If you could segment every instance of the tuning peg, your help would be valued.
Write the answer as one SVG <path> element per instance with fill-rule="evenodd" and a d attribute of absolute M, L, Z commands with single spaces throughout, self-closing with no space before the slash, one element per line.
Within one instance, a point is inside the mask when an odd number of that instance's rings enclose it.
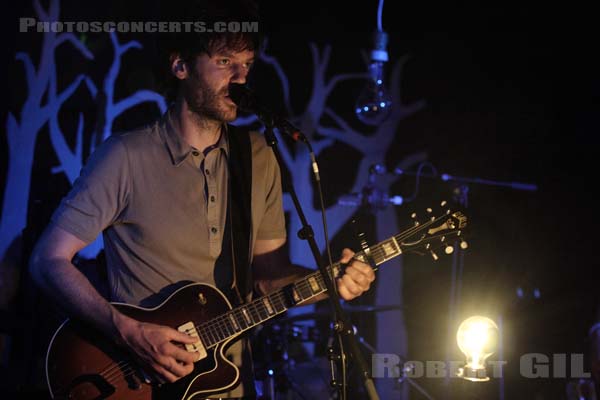
<path fill-rule="evenodd" d="M 437 261 L 439 258 L 437 254 L 432 250 L 430 250 L 431 255 L 434 261 Z"/>
<path fill-rule="evenodd" d="M 432 221 L 436 220 L 435 219 L 435 216 L 432 215 L 431 216 L 432 212 L 433 212 L 432 208 L 426 208 L 426 213 L 429 215 L 431 215 L 430 218 L 428 218 Z"/>
<path fill-rule="evenodd" d="M 454 251 L 454 247 L 450 245 L 447 245 L 444 250 L 446 254 L 452 254 Z"/>
<path fill-rule="evenodd" d="M 468 244 L 465 240 L 461 239 L 460 242 L 460 248 L 463 249 L 463 250 L 468 248 Z"/>
<path fill-rule="evenodd" d="M 447 200 L 446 202 L 445 200 L 441 202 L 440 205 L 442 207 L 443 207 L 447 204 Z"/>
<path fill-rule="evenodd" d="M 417 215 L 416 213 L 413 213 L 412 212 L 411 217 L 414 221 L 414 225 L 417 226 L 419 225 L 419 223 L 416 219 Z"/>

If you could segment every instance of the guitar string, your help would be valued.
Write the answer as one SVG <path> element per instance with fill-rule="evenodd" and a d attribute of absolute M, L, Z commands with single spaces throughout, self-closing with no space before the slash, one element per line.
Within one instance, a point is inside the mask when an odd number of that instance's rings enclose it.
<path fill-rule="evenodd" d="M 235 311 L 219 317 L 205 324 L 205 330 L 209 333 L 216 333 L 217 337 L 217 342 L 226 339 L 231 333 L 229 316 L 239 317 Z M 262 317 L 260 312 L 263 308 L 263 302 L 266 296 L 252 303 L 247 306 L 251 314 L 252 318 L 250 325 L 255 325 L 261 322 L 255 322 L 256 318 L 260 321 L 266 319 Z M 385 251 L 383 248 L 384 241 L 372 247 L 372 256 L 380 260 L 376 260 L 383 263 L 386 259 Z M 412 235 L 417 231 L 423 229 L 434 222 L 434 219 L 419 226 L 412 227 L 405 232 L 396 237 L 401 240 Z M 307 289 L 310 289 L 308 279 L 312 277 L 320 278 L 320 274 L 316 275 L 312 274 L 306 277 L 302 281 L 295 284 L 300 293 Z M 340 263 L 336 263 L 333 267 L 338 267 Z M 310 295 L 302 300 L 313 296 Z M 224 332 L 224 338 L 221 337 Z M 398 248 L 395 255 L 398 253 Z M 267 318 L 269 313 L 267 312 Z"/>
<path fill-rule="evenodd" d="M 276 297 L 268 296 L 258 299 L 254 302 L 250 303 L 246 308 L 250 314 L 250 322 L 245 318 L 240 318 L 241 310 L 233 310 L 223 315 L 196 327 L 200 331 L 216 338 L 216 343 L 211 336 L 210 341 L 209 348 L 228 338 L 230 336 L 252 327 L 267 319 L 280 313 L 286 311 L 285 309 L 274 313 L 270 316 L 267 309 L 267 317 L 263 318 L 260 312 L 263 308 L 265 299 L 273 304 L 272 300 L 276 299 L 281 300 L 281 293 L 277 293 Z M 409 228 L 404 232 L 393 237 L 400 242 L 409 237 L 433 224 L 446 216 L 445 215 L 432 219 L 422 224 Z M 383 248 L 384 241 L 372 247 L 372 254 L 374 258 L 381 262 L 386 261 L 386 254 Z M 312 276 L 310 274 L 302 281 L 296 284 L 297 289 L 301 292 L 309 287 L 308 278 Z M 232 316 L 239 326 L 239 320 L 244 320 L 246 328 L 241 328 L 236 330 L 235 326 L 231 326 L 230 316 Z M 398 255 L 399 250 L 396 245 L 394 256 Z M 312 295 L 316 295 L 323 292 L 321 291 Z M 317 276 L 316 279 L 322 279 L 322 277 Z M 314 297 L 310 294 L 307 298 Z M 259 319 L 259 323 L 254 321 Z M 229 332 L 233 329 L 233 333 Z M 439 237 L 444 235 L 434 236 Z"/>
<path fill-rule="evenodd" d="M 255 319 L 262 320 L 258 307 L 263 305 L 266 298 L 276 310 L 272 315 L 268 315 L 269 318 L 286 311 L 287 307 L 285 306 L 283 293 L 278 292 L 259 299 L 245 307 L 249 310 L 251 317 L 251 323 L 246 323 L 246 328 L 240 328 L 236 333 L 249 329 L 261 322 L 255 322 Z M 199 326 L 201 332 L 198 332 L 199 336 L 203 333 L 214 333 L 211 337 L 219 334 L 225 333 L 226 337 L 222 339 L 218 336 L 216 336 L 217 342 L 207 345 L 208 350 L 232 334 L 228 332 L 228 326 L 223 324 L 224 321 L 229 322 L 228 316 L 233 315 L 239 319 L 241 311 L 240 308 L 229 312 L 224 316 L 219 317 L 211 324 L 205 323 L 206 328 L 211 328 L 215 325 L 218 329 L 203 329 Z M 304 300 L 326 291 L 323 278 L 319 273 L 314 273 L 309 275 L 303 280 L 295 284 L 297 291 L 302 293 L 307 289 L 311 289 L 311 294 L 302 300 Z M 106 381 L 111 382 L 120 375 L 121 371 L 124 379 L 136 371 L 131 369 L 126 361 L 124 365 L 120 363 L 106 371 L 102 371 L 101 375 L 106 374 L 112 369 L 113 374 L 105 376 Z M 319 285 L 319 290 L 314 294 L 308 281 L 311 277 L 315 278 Z M 373 252 L 375 258 L 382 255 L 379 245 Z M 275 301 L 279 301 L 282 309 L 277 310 Z M 339 268 L 339 263 L 335 263 L 331 269 Z M 206 342 L 207 335 L 205 334 L 202 342 Z M 188 333 L 193 333 L 188 330 Z M 211 338 L 210 342 L 214 341 Z"/>
<path fill-rule="evenodd" d="M 258 299 L 247 306 L 252 316 L 257 318 L 253 318 L 249 324 L 244 318 L 246 328 L 236 329 L 231 326 L 229 317 L 233 316 L 238 318 L 238 326 L 239 324 L 239 310 L 233 310 L 215 319 L 198 326 L 199 332 L 210 334 L 222 330 L 215 331 L 214 327 L 222 328 L 225 333 L 223 338 L 217 336 L 217 341 L 213 341 L 212 338 L 206 347 L 209 348 L 218 343 L 227 339 L 228 337 L 250 328 L 287 310 L 284 300 L 283 293 L 279 292 Z M 297 291 L 300 292 L 301 302 L 326 291 L 323 278 L 318 271 L 307 276 L 301 281 L 295 283 Z M 270 301 L 271 305 L 275 306 L 274 300 L 278 300 L 282 308 L 275 312 L 271 314 L 267 311 L 263 312 L 267 317 L 262 317 L 260 311 L 264 306 L 263 301 L 268 298 Z M 318 281 L 319 288 L 317 292 L 313 292 L 309 279 L 314 278 Z M 333 269 L 339 268 L 339 263 L 334 263 Z M 255 319 L 260 321 L 256 323 Z"/>
<path fill-rule="evenodd" d="M 277 292 L 259 299 L 245 307 L 250 309 L 251 317 L 251 322 L 243 330 L 247 330 L 260 323 L 255 321 L 256 319 L 261 320 L 265 320 L 260 315 L 258 307 L 263 305 L 263 301 L 266 297 L 270 297 L 271 303 L 276 308 L 275 301 L 279 301 L 282 308 L 267 317 L 273 317 L 288 310 L 285 305 L 283 293 Z M 120 363 L 99 374 L 103 375 L 111 372 L 110 376 L 106 374 L 105 379 L 110 382 L 122 375 L 124 379 L 136 372 L 125 360 L 124 364 Z M 308 283 L 307 279 L 296 283 L 297 291 L 302 292 L 308 289 L 312 292 L 303 300 L 315 296 L 324 291 L 323 278 L 319 275 L 312 274 L 307 277 L 314 276 L 320 284 L 319 291 L 313 293 Z M 224 332 L 230 336 L 233 335 L 227 331 L 227 326 L 218 323 L 219 331 L 212 331 L 216 334 Z M 207 346 L 207 350 L 211 348 L 227 338 L 223 338 L 217 342 Z M 241 311 L 236 309 L 226 314 L 230 314 Z M 334 268 L 339 264 L 335 263 Z M 223 319 L 221 316 L 217 319 Z M 240 333 L 241 331 L 233 333 Z"/>
<path fill-rule="evenodd" d="M 245 306 L 250 314 L 250 323 L 245 317 L 243 320 L 246 324 L 240 324 L 240 314 L 244 315 L 242 309 L 234 309 L 212 320 L 197 326 L 197 330 L 209 333 L 218 333 L 224 331 L 225 335 L 222 339 L 221 335 L 217 336 L 217 342 L 210 345 L 215 344 L 240 331 L 248 329 L 257 324 L 276 315 L 286 311 L 287 307 L 285 307 L 284 299 L 281 292 L 277 292 L 260 298 Z M 308 281 L 296 282 L 297 289 L 304 293 L 309 289 L 312 293 L 302 300 L 304 300 L 320 293 L 313 294 Z M 233 317 L 238 326 L 246 325 L 246 328 L 236 330 L 235 327 L 231 327 L 231 321 L 230 317 Z M 265 312 L 265 300 L 269 302 L 271 306 L 275 307 L 275 311 L 269 313 L 268 308 Z M 273 301 L 278 301 L 283 308 L 277 311 L 277 304 Z M 307 281 L 310 275 L 304 278 Z M 232 329 L 234 332 L 230 332 Z M 264 313 L 265 317 L 262 316 Z"/>
<path fill-rule="evenodd" d="M 237 329 L 231 325 L 231 320 L 229 317 L 233 316 L 238 325 L 243 325 L 239 323 L 241 310 L 235 309 L 214 319 L 196 327 L 198 331 L 208 334 L 203 336 L 216 336 L 216 343 L 211 337 L 207 349 L 233 335 L 250 328 L 287 310 L 281 291 L 273 294 L 259 298 L 245 307 L 248 309 L 252 317 L 250 323 L 244 318 L 246 327 Z M 301 281 L 295 283 L 296 288 L 300 295 L 302 301 L 308 299 L 326 291 L 323 278 L 318 271 L 307 276 Z M 283 308 L 272 313 L 263 310 L 265 300 L 269 301 L 271 305 L 275 306 L 274 300 L 278 300 Z M 309 279 L 316 278 L 320 286 L 317 292 L 313 293 Z M 338 268 L 340 263 L 334 263 L 333 269 Z M 266 315 L 266 317 L 262 317 L 261 311 Z M 332 268 L 330 267 L 330 273 Z"/>
<path fill-rule="evenodd" d="M 236 309 L 203 324 L 197 326 L 198 331 L 202 332 L 213 333 L 217 340 L 215 341 L 211 339 L 207 347 L 209 348 L 228 338 L 228 336 L 239 333 L 250 328 L 287 310 L 281 293 L 275 293 L 255 301 L 239 309 Z M 268 296 L 271 305 L 276 309 L 271 313 L 265 311 L 261 312 L 265 306 L 263 302 Z M 230 317 L 233 317 L 240 329 L 236 329 L 231 324 Z M 276 301 L 282 309 L 277 310 L 277 306 Z M 247 314 L 242 311 L 245 307 Z M 246 319 L 246 314 L 250 318 Z M 266 315 L 263 318 L 262 314 Z M 242 325 L 241 321 L 245 322 Z"/>
<path fill-rule="evenodd" d="M 277 292 L 270 295 L 264 296 L 244 307 L 248 308 L 252 317 L 249 324 L 245 318 L 246 328 L 237 330 L 231 326 L 231 321 L 230 316 L 237 317 L 237 321 L 239 326 L 239 313 L 238 309 L 232 310 L 214 319 L 196 327 L 200 331 L 211 333 L 216 331 L 213 327 L 220 329 L 215 332 L 224 331 L 225 334 L 223 338 L 218 336 L 216 343 L 212 343 L 208 347 L 212 347 L 212 344 L 215 344 L 226 339 L 230 336 L 252 327 L 287 310 L 281 292 Z M 313 293 L 308 279 L 312 277 L 318 278 L 316 274 L 311 274 L 304 278 L 303 281 L 295 283 L 297 291 L 301 292 L 301 301 L 308 299 L 322 293 L 325 289 L 319 288 L 319 292 Z M 265 307 L 264 302 L 266 299 L 272 306 L 276 306 L 273 300 L 279 300 L 283 309 L 270 313 L 267 311 L 263 311 Z M 307 293 L 305 298 L 304 293 Z M 234 332 L 229 332 L 233 329 Z M 262 314 L 266 315 L 264 318 Z M 310 294 L 306 292 L 310 291 Z"/>
<path fill-rule="evenodd" d="M 105 378 L 108 382 L 113 383 L 112 381 L 122 375 L 123 379 L 128 377 L 135 373 L 128 361 L 125 360 L 118 363 L 107 368 L 99 374 Z M 253 313 L 250 311 L 252 315 L 251 321 L 244 330 L 250 329 L 257 323 L 254 321 L 256 316 L 260 317 L 259 312 Z M 214 330 L 212 331 L 215 335 L 225 332 L 225 326 L 221 324 L 223 328 L 218 331 Z M 205 348 L 209 349 L 218 344 L 222 339 Z M 254 306 L 248 308 L 253 309 L 256 311 L 256 305 L 252 305 Z M 206 335 L 204 335 L 203 342 L 206 342 Z M 190 330 L 186 330 L 188 334 L 193 332 Z M 283 302 L 280 297 L 280 300 L 283 306 Z M 280 313 L 285 311 L 285 309 L 280 311 Z M 220 336 L 216 336 L 218 340 Z M 273 314 L 274 317 L 276 314 Z"/>
<path fill-rule="evenodd" d="M 251 328 L 287 310 L 282 292 L 276 292 L 274 297 L 271 295 L 264 296 L 245 306 L 250 312 L 251 318 L 251 324 L 246 323 L 246 328 L 235 331 L 235 326 L 233 334 L 229 332 L 230 326 L 229 316 L 234 316 L 234 320 L 237 313 L 243 312 L 238 309 L 229 311 L 223 315 L 201 325 L 195 326 L 200 337 L 200 331 L 217 335 L 217 342 L 213 343 L 206 348 L 209 349 L 232 336 L 243 331 Z M 296 292 L 301 298 L 304 290 L 309 289 L 311 294 L 299 301 L 303 301 L 322 293 L 327 290 L 319 287 L 320 291 L 313 293 L 310 283 L 308 282 L 310 278 L 314 277 L 319 284 L 324 283 L 323 277 L 318 274 L 310 274 L 301 281 L 294 284 L 296 288 Z M 135 373 L 127 361 L 122 361 L 99 373 L 102 377 L 111 371 L 111 376 L 105 376 L 105 380 L 110 381 L 119 375 L 118 371 L 124 368 L 129 369 L 123 373 L 124 379 L 132 374 L 130 373 Z M 426 223 L 411 228 L 400 234 L 394 236 L 395 239 L 401 241 L 417 232 L 438 221 L 444 216 L 430 220 Z M 270 315 L 267 309 L 267 318 L 261 318 L 260 309 L 265 306 L 263 301 L 268 300 L 274 307 L 273 298 L 281 301 L 282 310 L 271 313 Z M 384 263 L 386 254 L 383 245 L 386 241 L 377 244 L 371 248 L 371 254 L 373 258 L 380 258 Z M 330 271 L 339 266 L 339 262 L 330 267 Z M 225 334 L 223 339 L 219 339 L 219 331 Z M 255 322 L 255 315 L 260 322 Z M 204 324 L 207 329 L 201 328 Z M 441 237 L 441 234 L 433 237 Z M 211 328 L 216 326 L 216 330 Z M 237 319 L 238 327 L 240 325 Z M 113 370 L 117 373 L 115 376 Z"/>
<path fill-rule="evenodd" d="M 136 373 L 134 368 L 126 361 L 122 361 L 107 370 L 100 373 L 106 380 L 108 382 L 112 384 L 116 383 L 121 376 L 123 380 Z M 268 317 L 273 317 L 286 311 L 284 300 L 283 293 L 277 291 L 273 300 L 278 299 L 284 308 L 279 311 L 275 312 Z M 324 281 L 322 276 L 310 274 L 315 277 L 321 286 L 319 291 L 311 296 L 310 295 L 305 299 L 315 296 L 324 291 Z M 297 283 L 298 289 L 300 291 L 308 289 L 312 292 L 307 281 L 302 281 Z M 257 313 L 253 315 L 257 315 L 261 320 L 260 314 L 258 312 L 257 306 L 263 301 L 264 299 L 257 299 L 256 303 L 251 305 Z M 252 319 L 252 323 L 247 325 L 243 330 L 249 329 L 258 324 Z M 207 350 L 218 344 L 221 340 L 207 347 Z M 226 330 L 226 327 L 222 328 Z M 190 334 L 189 330 L 187 330 Z M 241 332 L 234 332 L 239 333 Z"/>
<path fill-rule="evenodd" d="M 239 311 L 233 310 L 228 313 L 204 324 L 197 327 L 201 330 L 210 333 L 213 326 L 224 331 L 225 337 L 222 339 L 218 336 L 215 344 L 238 332 L 235 327 L 231 328 L 229 316 L 238 317 Z M 266 296 L 251 303 L 247 306 L 253 316 L 258 315 L 259 322 L 255 322 L 253 318 L 250 324 L 245 328 L 240 330 L 245 330 L 271 317 L 267 311 L 267 318 L 263 318 L 260 313 L 264 305 L 262 302 L 272 300 L 272 296 Z M 430 220 L 420 225 L 412 227 L 400 234 L 393 238 L 401 240 L 411 236 L 416 232 L 425 228 L 445 217 L 445 215 Z M 302 301 L 323 292 L 323 288 L 317 293 L 313 293 L 308 279 L 315 276 L 317 280 L 323 280 L 320 275 L 311 274 L 303 279 L 302 281 L 295 284 L 298 290 L 302 293 L 305 289 L 310 289 L 312 293 Z M 373 251 L 373 256 L 382 262 L 386 261 L 386 255 L 382 245 L 386 243 L 385 241 L 374 246 Z M 339 263 L 335 263 L 332 268 L 338 267 Z M 277 292 L 276 296 L 281 297 L 281 292 Z M 277 311 L 273 316 L 286 310 Z M 398 249 L 396 248 L 394 256 L 398 254 Z M 229 331 L 233 329 L 233 334 Z M 439 237 L 444 235 L 434 236 Z M 257 312 L 254 315 L 253 311 Z"/>
<path fill-rule="evenodd" d="M 113 384 L 120 380 L 121 377 L 124 380 L 130 376 L 136 373 L 134 368 L 126 361 L 122 361 L 117 364 L 113 366 L 107 370 L 100 373 L 109 383 Z M 243 330 L 249 329 L 254 326 L 250 324 Z M 218 342 L 206 348 L 209 349 L 218 344 Z M 252 321 L 254 324 L 258 324 L 256 322 Z M 286 310 L 281 310 L 282 313 Z M 190 334 L 189 330 L 187 330 Z"/>
<path fill-rule="evenodd" d="M 278 292 L 273 294 L 257 300 L 254 304 L 247 306 L 252 317 L 251 322 L 246 324 L 247 326 L 242 330 L 246 330 L 251 328 L 258 323 L 255 320 L 257 316 L 260 321 L 261 318 L 257 308 L 263 302 L 265 298 L 270 296 L 271 304 L 276 307 L 275 301 L 279 301 L 281 309 L 275 312 L 272 316 L 285 312 L 287 309 L 285 305 L 283 293 Z M 112 384 L 116 383 L 115 378 L 117 382 L 120 375 L 125 381 L 125 379 L 135 373 L 135 371 L 127 361 L 122 361 L 100 373 L 107 381 Z M 314 276 L 320 285 L 318 293 L 312 295 L 316 295 L 323 292 L 324 281 L 322 276 L 312 274 L 308 277 Z M 297 290 L 301 292 L 306 289 L 310 289 L 307 280 L 296 283 Z M 206 347 L 209 349 L 219 343 L 217 342 Z M 241 310 L 233 310 L 239 314 Z M 312 297 L 310 294 L 307 298 Z M 225 326 L 222 330 L 226 330 Z M 214 331 L 216 335 L 218 331 Z M 337 263 L 334 268 L 338 265 Z"/>
<path fill-rule="evenodd" d="M 135 373 L 135 371 L 122 369 L 129 366 L 126 361 L 124 365 L 120 363 L 117 365 L 113 366 L 107 370 L 99 373 L 104 376 L 106 374 L 111 373 L 113 374 L 106 375 L 105 378 L 107 381 L 111 381 L 120 375 L 123 375 L 123 378 L 130 376 L 130 373 Z M 255 317 L 260 317 L 259 315 L 250 311 L 253 316 L 252 321 L 244 330 L 252 327 L 256 322 L 254 322 Z M 215 331 L 215 336 L 219 332 L 223 333 L 225 329 L 224 327 L 223 330 Z M 206 347 L 209 349 L 215 345 L 218 344 L 218 342 L 212 345 Z M 279 313 L 285 311 L 285 309 L 279 311 Z M 203 338 L 203 341 L 206 342 L 205 338 Z M 187 333 L 191 333 L 189 329 Z"/>
<path fill-rule="evenodd" d="M 119 376 L 124 380 L 135 373 L 135 371 L 127 361 L 124 361 L 124 364 L 118 364 L 101 373 L 108 382 L 112 384 L 116 383 L 115 379 L 119 380 Z M 284 308 L 278 312 L 274 313 L 268 317 L 273 317 L 286 311 L 285 305 L 283 301 L 282 292 L 274 293 Z M 254 309 L 257 313 L 252 315 L 258 316 L 259 321 L 261 318 L 256 307 L 260 304 L 261 299 L 257 299 L 257 303 L 252 305 Z M 251 325 L 249 323 L 243 330 L 249 329 L 258 324 L 253 318 Z M 309 289 L 307 282 L 298 282 L 303 285 L 303 289 Z M 206 347 L 208 350 L 227 338 L 225 338 L 214 344 Z M 222 327 L 224 331 L 227 327 Z M 316 277 L 322 279 L 322 277 Z M 189 330 L 187 330 L 190 334 Z"/>

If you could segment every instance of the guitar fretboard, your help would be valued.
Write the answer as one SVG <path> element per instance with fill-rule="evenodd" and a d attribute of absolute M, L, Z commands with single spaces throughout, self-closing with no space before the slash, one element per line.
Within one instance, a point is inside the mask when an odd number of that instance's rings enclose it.
<path fill-rule="evenodd" d="M 247 304 L 236 308 L 196 327 L 198 333 L 205 347 L 210 348 L 262 323 L 284 312 L 298 304 L 311 299 L 327 291 L 325 283 L 320 271 L 316 271 L 281 289 L 272 293 L 258 298 Z M 420 237 L 414 237 L 419 232 L 423 232 L 446 216 L 441 216 L 415 226 L 399 234 L 355 254 L 353 258 L 372 265 L 374 269 L 381 264 L 403 253 L 402 247 L 416 247 L 417 244 L 421 245 L 437 236 L 431 235 L 425 240 L 425 234 Z M 338 262 L 325 268 L 331 277 L 341 276 L 343 266 Z M 414 242 L 408 244 L 403 241 L 410 237 Z"/>
<path fill-rule="evenodd" d="M 261 297 L 247 304 L 234 309 L 197 327 L 198 333 L 205 347 L 209 348 L 258 325 L 284 312 L 300 303 L 311 299 L 327 291 L 326 285 L 320 271 L 316 271 L 293 283 L 288 285 L 281 289 L 272 293 Z M 356 253 L 354 258 L 364 262 L 369 262 L 369 255 L 376 266 L 402 253 L 396 238 L 392 237 L 370 248 L 367 252 L 363 251 Z M 334 277 L 340 276 L 343 265 L 336 263 L 326 268 L 330 275 Z"/>

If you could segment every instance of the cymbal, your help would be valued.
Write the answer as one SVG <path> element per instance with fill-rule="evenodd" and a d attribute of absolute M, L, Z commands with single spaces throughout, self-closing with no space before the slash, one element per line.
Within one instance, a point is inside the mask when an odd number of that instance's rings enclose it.
<path fill-rule="evenodd" d="M 351 314 L 360 313 L 370 313 L 400 310 L 405 307 L 401 305 L 346 305 L 341 308 L 346 312 Z M 315 312 L 305 313 L 292 316 L 284 316 L 275 320 L 276 322 L 283 323 L 315 319 L 313 320 L 322 320 L 331 318 L 332 314 L 330 310 L 321 310 Z"/>

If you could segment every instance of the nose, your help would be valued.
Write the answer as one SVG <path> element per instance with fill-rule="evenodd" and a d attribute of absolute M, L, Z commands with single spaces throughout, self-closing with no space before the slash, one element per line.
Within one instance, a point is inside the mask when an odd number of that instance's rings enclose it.
<path fill-rule="evenodd" d="M 232 83 L 244 84 L 246 83 L 246 79 L 248 72 L 248 70 L 242 66 L 238 64 L 233 67 L 232 75 L 230 81 Z"/>

